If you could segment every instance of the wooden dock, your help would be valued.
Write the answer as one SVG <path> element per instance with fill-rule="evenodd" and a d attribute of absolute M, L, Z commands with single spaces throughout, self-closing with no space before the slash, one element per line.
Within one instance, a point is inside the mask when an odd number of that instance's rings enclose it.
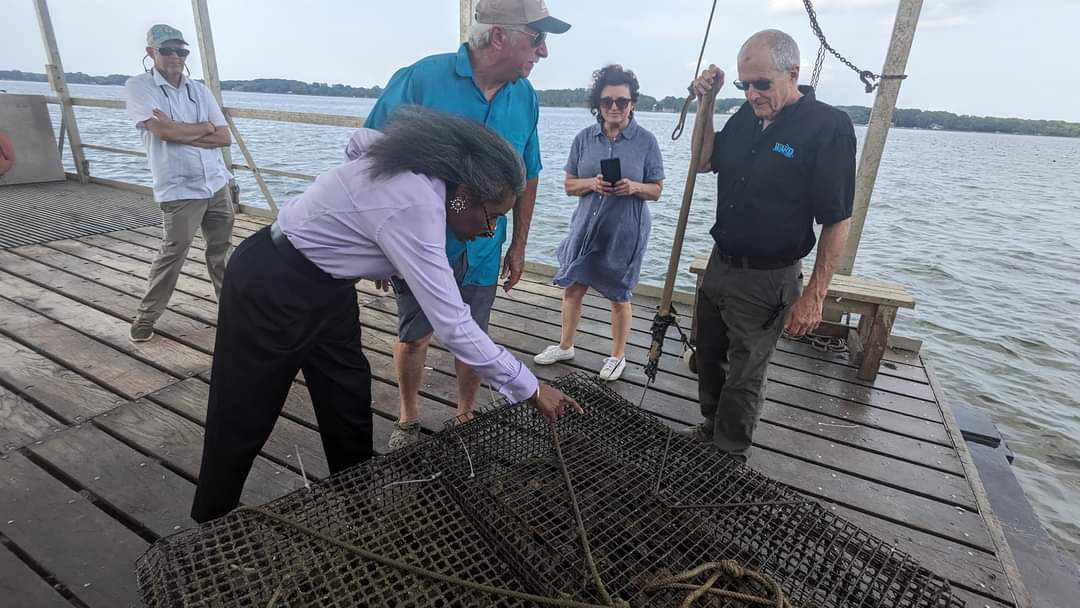
<path fill-rule="evenodd" d="M 139 604 L 132 564 L 155 540 L 193 524 L 188 515 L 198 472 L 217 310 L 198 241 L 192 249 L 173 298 L 150 343 L 132 344 L 126 335 L 161 235 L 154 225 L 0 248 L 0 596 L 6 606 L 113 608 Z M 902 550 L 954 583 L 957 594 L 975 608 L 1015 606 L 1016 569 L 939 386 L 920 357 L 891 351 L 875 382 L 858 381 L 844 354 L 827 354 L 785 339 L 769 370 L 768 398 L 749 465 L 811 497 Z M 246 504 L 262 503 L 303 486 L 298 456 L 310 478 L 328 474 L 307 391 L 298 381 L 273 434 L 251 472 L 243 498 Z M 530 275 L 509 294 L 500 293 L 491 316 L 491 336 L 532 367 L 531 356 L 559 339 L 560 291 L 540 275 Z M 364 283 L 358 285 L 364 346 L 374 372 L 375 449 L 384 448 L 398 407 L 391 353 L 396 333 L 395 299 Z M 695 379 L 681 362 L 679 343 L 669 340 L 655 385 L 643 406 L 676 427 L 699 423 Z M 554 378 L 575 370 L 598 371 L 609 345 L 609 311 L 605 299 L 587 295 L 575 360 L 534 370 L 542 378 Z M 436 346 L 430 350 L 420 409 L 424 431 L 437 431 L 452 414 L 455 391 L 452 355 Z M 655 300 L 636 297 L 627 371 L 613 388 L 636 404 L 641 394 Z M 237 219 L 234 240 L 238 243 L 268 221 L 244 214 Z"/>

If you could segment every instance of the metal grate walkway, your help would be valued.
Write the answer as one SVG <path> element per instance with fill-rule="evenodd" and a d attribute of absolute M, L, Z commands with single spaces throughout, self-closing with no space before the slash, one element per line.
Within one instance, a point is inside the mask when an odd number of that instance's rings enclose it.
<path fill-rule="evenodd" d="M 161 211 L 151 196 L 95 184 L 81 184 L 69 181 L 52 183 L 0 186 L 0 249 L 79 237 L 161 224 Z"/>

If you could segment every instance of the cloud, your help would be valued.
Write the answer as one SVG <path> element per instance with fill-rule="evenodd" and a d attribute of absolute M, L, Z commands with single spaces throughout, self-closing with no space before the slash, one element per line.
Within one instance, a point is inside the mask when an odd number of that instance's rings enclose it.
<path fill-rule="evenodd" d="M 940 0 L 924 6 L 919 23 L 919 28 L 934 29 L 946 29 L 964 26 L 969 23 L 972 17 L 978 13 L 990 10 L 996 4 L 996 0 Z"/>
<path fill-rule="evenodd" d="M 989 10 L 996 4 L 998 0 L 938 0 L 923 4 L 919 24 L 920 29 L 947 29 L 967 25 L 975 14 Z M 872 9 L 888 9 L 882 20 L 882 24 L 891 25 L 893 21 L 893 14 L 900 0 L 814 0 L 813 5 L 816 12 L 820 13 L 833 10 Z M 804 0 L 768 0 L 768 11 L 773 14 L 791 14 L 805 12 Z"/>
<path fill-rule="evenodd" d="M 816 12 L 834 9 L 859 9 L 885 7 L 896 7 L 896 0 L 816 0 L 813 4 Z M 786 14 L 806 11 L 803 0 L 768 0 L 768 11 L 773 14 Z"/>
<path fill-rule="evenodd" d="M 948 29 L 963 26 L 970 22 L 970 15 L 951 15 L 949 16 L 927 18 L 921 18 L 918 27 L 921 29 Z"/>
<path fill-rule="evenodd" d="M 633 33 L 634 38 L 685 42 L 689 37 L 700 36 L 704 33 L 705 19 L 709 13 L 687 12 L 670 12 L 656 13 L 640 12 L 621 15 L 609 18 L 606 24 L 609 28 Z"/>

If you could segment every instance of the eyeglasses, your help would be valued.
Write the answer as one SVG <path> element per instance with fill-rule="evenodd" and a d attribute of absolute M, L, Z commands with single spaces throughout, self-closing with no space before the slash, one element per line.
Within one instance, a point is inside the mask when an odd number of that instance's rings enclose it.
<path fill-rule="evenodd" d="M 772 82 L 770 79 L 755 79 L 757 80 L 748 81 L 736 80 L 732 83 L 737 90 L 746 91 L 752 86 L 759 91 L 766 91 L 770 89 Z"/>
<path fill-rule="evenodd" d="M 175 55 L 181 58 L 186 58 L 190 54 L 190 50 L 181 48 L 169 47 L 157 47 L 157 52 L 163 56 L 170 56 Z"/>
<path fill-rule="evenodd" d="M 614 104 L 620 110 L 625 110 L 631 102 L 632 98 L 622 97 L 617 98 L 607 97 L 600 98 L 600 105 L 603 109 L 610 110 Z"/>
<path fill-rule="evenodd" d="M 488 229 L 477 234 L 478 237 L 489 238 L 493 238 L 495 235 L 495 230 L 492 223 L 491 218 L 485 206 L 481 206 L 484 216 L 485 224 L 488 228 Z"/>
<path fill-rule="evenodd" d="M 502 26 L 507 30 L 521 33 L 531 38 L 531 46 L 534 48 L 538 48 L 545 43 L 547 32 L 540 32 L 534 33 L 524 29 L 514 27 Z"/>

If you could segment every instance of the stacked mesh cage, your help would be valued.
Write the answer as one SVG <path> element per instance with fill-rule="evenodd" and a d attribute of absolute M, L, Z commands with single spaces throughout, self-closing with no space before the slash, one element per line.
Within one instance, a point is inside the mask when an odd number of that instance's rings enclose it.
<path fill-rule="evenodd" d="M 517 404 L 498 406 L 419 444 L 373 460 L 262 507 L 277 518 L 245 510 L 159 541 L 136 565 L 140 591 L 147 607 L 224 607 L 491 606 L 538 605 L 533 602 L 458 584 L 448 576 L 486 586 L 596 605 L 606 604 L 587 563 L 566 481 L 568 475 L 596 570 L 609 596 L 633 607 L 680 606 L 688 592 L 654 588 L 654 582 L 710 562 L 733 560 L 778 582 L 794 607 L 963 607 L 944 581 L 892 547 L 812 501 L 701 444 L 681 436 L 588 376 L 570 375 L 554 383 L 586 408 L 586 415 L 565 414 L 553 428 L 532 408 Z M 715 586 L 768 598 L 768 590 L 749 578 L 721 578 Z M 741 602 L 708 595 L 694 606 L 745 606 Z M 445 576 L 441 579 L 404 569 L 391 559 Z M 333 543 L 281 521 L 280 517 L 339 542 Z M 382 557 L 378 561 L 356 554 L 341 542 Z M 557 434 L 563 458 L 558 458 L 553 433 Z"/>

